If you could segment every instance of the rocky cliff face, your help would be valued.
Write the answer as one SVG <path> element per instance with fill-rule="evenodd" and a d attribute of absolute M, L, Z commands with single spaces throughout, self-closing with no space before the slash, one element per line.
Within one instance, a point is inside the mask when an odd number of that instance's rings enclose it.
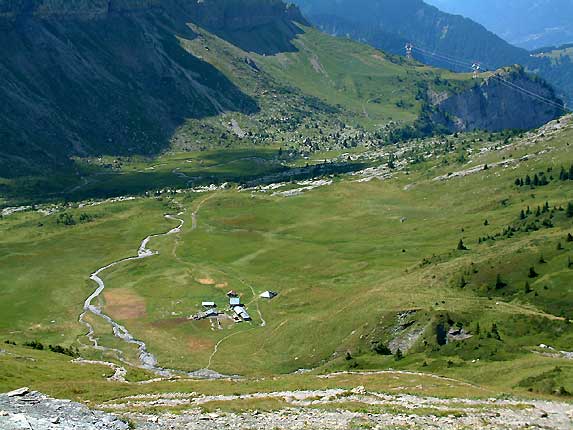
<path fill-rule="evenodd" d="M 114 12 L 127 12 L 144 11 L 161 6 L 161 0 L 0 0 L 0 17 L 6 20 L 20 20 L 33 17 L 40 18 L 92 19 L 103 18 Z"/>
<path fill-rule="evenodd" d="M 206 0 L 196 2 L 191 10 L 195 21 L 212 30 L 236 31 L 239 30 L 251 29 L 273 23 L 278 19 L 284 19 L 296 21 L 302 23 L 306 22 L 297 7 L 285 3 L 281 0 L 259 1 L 229 0 Z"/>
<path fill-rule="evenodd" d="M 555 95 L 553 89 L 540 79 L 534 78 L 525 74 L 521 68 L 512 68 L 497 73 L 493 76 L 467 90 L 450 95 L 446 94 L 431 94 L 430 99 L 432 103 L 437 109 L 434 120 L 444 125 L 452 131 L 464 131 L 480 129 L 491 131 L 499 131 L 505 129 L 520 129 L 525 130 L 538 127 L 553 119 L 557 118 L 564 113 L 563 104 Z"/>
<path fill-rule="evenodd" d="M 198 23 L 212 29 L 227 30 L 251 29 L 263 25 L 267 25 L 282 19 L 293 20 L 302 23 L 306 22 L 298 8 L 291 4 L 287 4 L 280 0 L 254 0 L 250 1 L 238 0 L 0 0 L 0 19 L 9 20 L 19 20 L 30 18 L 89 19 L 105 18 L 114 13 L 125 13 L 144 12 L 156 9 L 168 10 L 175 13 L 184 14 Z"/>

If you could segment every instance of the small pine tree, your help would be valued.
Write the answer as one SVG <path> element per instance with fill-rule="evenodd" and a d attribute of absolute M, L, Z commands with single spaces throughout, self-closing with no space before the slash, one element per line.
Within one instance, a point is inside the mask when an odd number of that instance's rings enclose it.
<path fill-rule="evenodd" d="M 491 337 L 498 340 L 502 340 L 501 339 L 496 323 L 494 323 L 492 324 L 491 333 Z"/>
<path fill-rule="evenodd" d="M 539 276 L 537 272 L 536 273 L 535 269 L 533 265 L 531 268 L 530 266 L 528 277 L 531 278 L 535 278 Z"/>
<path fill-rule="evenodd" d="M 403 359 L 403 355 L 402 351 L 398 348 L 395 353 L 394 357 L 396 361 L 399 361 Z"/>
<path fill-rule="evenodd" d="M 488 226 L 489 225 L 489 221 L 486 219 L 485 218 L 484 225 L 484 226 Z"/>
<path fill-rule="evenodd" d="M 520 220 L 524 220 L 526 217 L 526 215 L 523 209 L 522 209 L 520 213 Z"/>
<path fill-rule="evenodd" d="M 525 294 L 528 294 L 532 292 L 532 290 L 528 281 L 526 281 L 524 289 Z"/>
<path fill-rule="evenodd" d="M 461 288 L 465 288 L 466 285 L 467 287 L 467 282 L 464 277 L 465 276 L 462 276 L 459 283 L 459 287 Z"/>
<path fill-rule="evenodd" d="M 531 178 L 528 174 L 525 179 L 525 185 L 529 185 L 527 186 L 531 185 Z"/>
<path fill-rule="evenodd" d="M 460 240 L 457 246 L 457 250 L 462 251 L 464 251 L 468 249 L 465 245 L 462 238 Z"/>
<path fill-rule="evenodd" d="M 566 216 L 570 218 L 573 218 L 573 202 L 569 202 L 567 206 L 566 212 Z"/>
<path fill-rule="evenodd" d="M 540 180 L 539 182 L 539 178 L 537 174 L 535 174 L 533 180 L 533 186 L 539 186 Z"/>
<path fill-rule="evenodd" d="M 539 263 L 542 264 L 546 264 L 546 260 L 544 258 L 543 254 L 541 254 L 539 259 Z"/>
<path fill-rule="evenodd" d="M 479 335 L 481 331 L 479 322 L 477 322 L 475 330 L 476 335 Z"/>
<path fill-rule="evenodd" d="M 564 249 L 564 248 L 561 242 L 558 242 L 557 246 L 557 250 L 560 251 Z"/>
<path fill-rule="evenodd" d="M 502 279 L 500 274 L 497 274 L 495 288 L 499 290 L 507 286 L 507 282 L 506 284 Z"/>
<path fill-rule="evenodd" d="M 516 178 L 515 183 L 516 186 L 520 186 L 521 180 L 520 178 Z"/>
<path fill-rule="evenodd" d="M 567 242 L 573 242 L 573 235 L 570 233 L 568 233 L 567 240 Z"/>

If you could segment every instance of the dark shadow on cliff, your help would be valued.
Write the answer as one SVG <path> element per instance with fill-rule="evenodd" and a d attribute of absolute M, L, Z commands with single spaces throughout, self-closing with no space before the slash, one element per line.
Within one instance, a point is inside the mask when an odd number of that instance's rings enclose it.
<path fill-rule="evenodd" d="M 31 18 L 21 19 L 13 25 L 0 29 L 0 129 L 0 178 L 38 172 L 38 165 L 48 170 L 65 167 L 69 156 L 146 154 L 154 155 L 167 148 L 176 129 L 188 118 L 205 118 L 228 110 L 251 114 L 259 110 L 256 101 L 244 93 L 219 70 L 184 50 L 178 38 L 191 39 L 195 36 L 182 20 L 175 20 L 164 12 L 154 10 L 132 14 L 114 13 L 99 19 Z"/>
<path fill-rule="evenodd" d="M 179 2 L 180 7 L 187 9 L 192 21 L 230 43 L 246 51 L 267 55 L 272 55 L 284 52 L 293 52 L 298 50 L 292 42 L 295 37 L 303 32 L 297 24 L 304 25 L 309 25 L 296 6 L 292 4 L 287 4 L 281 0 L 213 0 L 195 4 L 190 8 L 185 0 L 174 0 Z"/>

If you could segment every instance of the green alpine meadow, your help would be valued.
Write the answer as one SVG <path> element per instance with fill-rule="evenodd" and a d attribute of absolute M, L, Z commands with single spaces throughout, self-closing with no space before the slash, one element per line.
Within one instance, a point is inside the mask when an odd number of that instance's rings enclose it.
<path fill-rule="evenodd" d="M 569 429 L 573 427 L 573 126 L 565 74 L 555 80 L 555 67 L 566 69 L 568 44 L 527 51 L 527 43 L 514 47 L 469 18 L 450 15 L 420 1 L 360 1 L 361 7 L 338 3 L 327 14 L 325 1 L 300 0 L 300 7 L 280 0 L 85 0 L 0 1 L 0 219 L 0 430 L 253 429 Z M 433 29 L 423 33 L 427 56 L 420 56 L 421 27 L 413 31 L 407 10 L 427 10 L 411 18 Z M 497 42 L 490 44 L 456 38 L 465 26 Z M 483 67 L 479 59 L 496 58 L 496 68 Z M 501 54 L 499 45 L 528 58 Z M 376 16 L 384 17 L 376 31 L 371 26 Z"/>

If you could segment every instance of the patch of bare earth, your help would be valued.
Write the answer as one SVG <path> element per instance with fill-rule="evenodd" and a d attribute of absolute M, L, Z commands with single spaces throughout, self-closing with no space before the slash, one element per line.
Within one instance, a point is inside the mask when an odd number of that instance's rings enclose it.
<path fill-rule="evenodd" d="M 146 304 L 144 298 L 142 297 L 132 290 L 127 288 L 120 288 L 116 289 L 106 289 L 103 295 L 106 303 L 105 308 L 106 313 L 110 315 L 113 319 L 120 320 L 139 319 L 146 316 Z"/>

